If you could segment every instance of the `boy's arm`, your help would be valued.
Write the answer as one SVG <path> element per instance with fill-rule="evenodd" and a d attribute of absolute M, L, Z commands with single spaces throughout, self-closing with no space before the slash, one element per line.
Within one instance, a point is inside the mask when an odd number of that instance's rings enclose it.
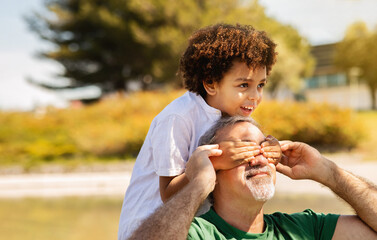
<path fill-rule="evenodd" d="M 187 185 L 188 181 L 188 180 L 185 173 L 183 173 L 180 175 L 171 177 L 161 176 L 159 178 L 159 184 L 161 200 L 165 203 L 176 193 L 181 189 L 182 189 Z"/>
<path fill-rule="evenodd" d="M 233 168 L 244 163 L 252 160 L 256 155 L 260 154 L 261 147 L 257 145 L 253 142 L 231 141 L 224 141 L 219 143 L 219 149 L 221 150 L 221 154 L 211 156 L 210 159 L 212 163 L 215 170 L 225 170 Z M 177 176 L 170 177 L 160 176 L 159 181 L 160 194 L 161 198 L 164 203 L 171 197 L 186 185 L 187 185 L 188 181 L 184 173 Z"/>
<path fill-rule="evenodd" d="M 377 239 L 377 188 L 372 184 L 340 168 L 333 162 L 325 158 L 315 149 L 306 144 L 297 142 L 283 142 L 282 149 L 286 157 L 282 159 L 281 163 L 277 165 L 277 170 L 287 176 L 293 179 L 310 179 L 318 182 L 330 188 L 335 193 L 344 200 L 349 203 L 356 212 L 358 216 L 340 216 L 334 234 L 333 239 Z"/>

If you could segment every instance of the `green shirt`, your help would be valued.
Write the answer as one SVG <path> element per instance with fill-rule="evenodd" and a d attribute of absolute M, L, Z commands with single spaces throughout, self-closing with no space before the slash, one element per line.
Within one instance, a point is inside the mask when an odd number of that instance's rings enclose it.
<path fill-rule="evenodd" d="M 277 239 L 331 239 L 335 229 L 339 215 L 331 214 L 318 214 L 309 209 L 299 213 L 287 214 L 278 212 L 271 214 L 265 214 L 264 217 L 266 228 L 264 232 L 259 234 L 255 234 L 244 232 L 230 225 L 226 222 L 211 208 L 208 212 L 194 219 L 189 230 L 188 239 L 202 239 L 209 240 L 214 239 L 218 240 L 231 239 L 266 239 L 270 240 Z"/>

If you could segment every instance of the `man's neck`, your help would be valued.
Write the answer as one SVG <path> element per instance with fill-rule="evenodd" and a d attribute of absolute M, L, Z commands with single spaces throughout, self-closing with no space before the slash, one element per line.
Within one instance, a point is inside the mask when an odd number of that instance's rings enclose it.
<path fill-rule="evenodd" d="M 213 206 L 216 213 L 229 224 L 234 227 L 245 232 L 254 233 L 262 233 L 264 230 L 263 208 L 264 202 L 252 202 L 250 201 L 246 202 L 238 201 L 234 199 L 230 199 L 229 200 L 221 199 L 224 201 L 215 201 L 214 206 Z"/>

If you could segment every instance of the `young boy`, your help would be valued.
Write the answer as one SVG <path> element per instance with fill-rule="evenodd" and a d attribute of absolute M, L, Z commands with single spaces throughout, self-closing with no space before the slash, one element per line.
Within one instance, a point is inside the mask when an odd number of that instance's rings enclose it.
<path fill-rule="evenodd" d="M 266 78 L 276 60 L 275 43 L 270 40 L 264 32 L 257 31 L 250 26 L 218 24 L 197 30 L 190 38 L 188 46 L 180 61 L 180 72 L 183 78 L 185 86 L 189 91 L 168 105 L 152 122 L 148 133 L 135 163 L 130 184 L 125 195 L 119 225 L 118 239 L 126 239 L 132 233 L 142 220 L 151 214 L 158 207 L 180 189 L 184 187 L 187 182 L 184 172 L 186 162 L 197 147 L 199 138 L 223 114 L 249 116 L 262 100 L 263 88 L 267 82 Z M 224 142 L 212 147 L 220 149 L 210 158 L 216 170 L 231 168 L 251 159 L 262 152 L 270 161 L 279 160 L 281 156 L 281 151 L 277 140 L 269 136 L 261 148 L 254 143 L 249 142 Z M 231 149 L 231 156 L 223 156 L 221 149 Z"/>

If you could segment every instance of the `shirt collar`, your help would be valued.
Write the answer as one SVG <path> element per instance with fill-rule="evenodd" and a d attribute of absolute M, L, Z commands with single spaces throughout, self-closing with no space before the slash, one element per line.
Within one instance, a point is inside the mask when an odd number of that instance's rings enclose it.
<path fill-rule="evenodd" d="M 201 106 L 204 110 L 204 111 L 217 118 L 221 117 L 221 111 L 213 107 L 212 107 L 206 103 L 206 102 L 202 97 L 202 96 L 192 92 L 188 92 L 191 98 Z"/>

